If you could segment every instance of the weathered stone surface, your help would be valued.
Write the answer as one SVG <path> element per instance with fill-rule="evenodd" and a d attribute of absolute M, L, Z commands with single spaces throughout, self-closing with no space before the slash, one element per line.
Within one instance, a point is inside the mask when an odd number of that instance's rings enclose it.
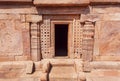
<path fill-rule="evenodd" d="M 92 14 L 84 15 L 86 14 L 81 14 L 80 21 L 81 22 L 89 21 L 94 22 L 101 20 L 101 16 L 97 14 Z"/>
<path fill-rule="evenodd" d="M 42 16 L 40 15 L 26 15 L 26 21 L 29 22 L 41 22 L 42 20 Z"/>
<path fill-rule="evenodd" d="M 120 81 L 120 78 L 118 77 L 88 77 L 86 81 Z"/>
<path fill-rule="evenodd" d="M 63 7 L 65 6 L 61 7 L 56 7 L 58 8 L 54 7 L 49 7 L 45 6 L 47 7 L 42 7 L 37 9 L 39 14 L 49 14 L 47 15 L 51 14 L 55 15 L 62 14 L 67 14 L 65 15 L 72 14 L 80 14 L 84 13 L 85 14 L 90 13 L 90 10 L 88 6 L 86 7 L 80 7 L 76 6 L 72 7 L 74 6 L 66 7 L 67 6 Z"/>
<path fill-rule="evenodd" d="M 60 5 L 58 6 L 67 5 L 80 5 L 78 6 L 84 5 L 88 5 L 89 4 L 89 0 L 73 0 L 75 1 L 69 0 L 58 0 L 60 1 L 56 0 L 43 0 L 45 1 L 39 0 L 34 0 L 34 4 L 37 5 L 42 6 L 55 5 Z"/>
<path fill-rule="evenodd" d="M 120 59 L 120 56 L 110 56 L 106 55 L 108 56 L 94 56 L 94 60 L 97 61 L 120 61 L 119 57 Z"/>
<path fill-rule="evenodd" d="M 95 70 L 96 69 L 92 70 L 90 74 L 88 75 L 95 76 L 97 77 L 98 75 L 99 77 L 106 76 L 106 77 L 109 76 L 113 77 L 111 76 L 116 77 L 120 77 L 120 70 L 112 69 L 97 69 Z"/>
<path fill-rule="evenodd" d="M 36 72 L 37 71 L 42 71 L 42 65 L 44 65 L 40 62 L 42 61 L 38 62 L 34 62 Z"/>
<path fill-rule="evenodd" d="M 12 13 L 13 14 L 0 14 L 0 39 L 1 43 L 0 41 L 0 59 L 1 57 L 0 61 L 5 61 L 20 60 L 26 60 L 30 59 L 30 55 L 29 42 L 30 41 L 29 38 L 29 27 L 28 23 L 22 23 L 21 16 L 20 14 L 16 14 Z"/>
<path fill-rule="evenodd" d="M 57 65 L 55 66 L 60 65 L 74 65 L 75 64 L 74 59 L 60 59 L 54 60 L 56 59 L 50 59 L 50 64 L 53 65 Z"/>
<path fill-rule="evenodd" d="M 90 2 L 95 3 L 120 3 L 120 0 L 90 0 Z"/>
<path fill-rule="evenodd" d="M 25 64 L 26 63 L 18 62 L 1 62 L 0 65 L 0 76 L 1 80 L 3 77 L 4 79 L 7 78 L 5 79 L 12 78 L 16 78 L 20 76 L 22 72 L 23 73 L 24 72 Z"/>
<path fill-rule="evenodd" d="M 86 81 L 86 76 L 84 72 L 79 72 L 78 75 L 78 81 Z"/>
<path fill-rule="evenodd" d="M 105 21 L 120 21 L 120 13 L 116 13 L 112 14 L 104 14 L 102 20 Z"/>
<path fill-rule="evenodd" d="M 34 65 L 32 64 L 35 64 L 31 61 L 32 62 L 27 62 L 26 67 L 27 65 L 26 70 L 27 75 L 28 74 L 32 74 L 32 73 L 34 69 Z"/>
<path fill-rule="evenodd" d="M 119 13 L 120 13 L 120 8 L 119 10 L 120 6 L 118 5 L 95 5 L 97 6 L 92 6 L 91 13 L 97 14 L 95 13 L 100 14 L 106 14 L 107 15 L 109 13 L 114 13 L 112 14 Z M 106 17 L 106 19 L 107 19 L 107 18 Z"/>
<path fill-rule="evenodd" d="M 0 2 L 32 2 L 32 0 L 0 0 Z"/>
<path fill-rule="evenodd" d="M 38 13 L 36 7 L 29 5 L 21 5 L 17 6 L 17 9 L 15 5 L 0 5 L 0 12 L 1 14 L 4 13 L 2 14 L 11 13 L 17 14 L 15 13 L 22 14 L 26 14 L 24 13 L 29 14 L 37 14 Z"/>
<path fill-rule="evenodd" d="M 105 22 L 101 23 L 102 25 L 100 29 L 100 34 L 99 32 L 100 38 L 99 36 L 100 41 L 99 39 L 100 49 L 100 55 L 120 55 L 120 49 L 119 51 L 120 47 L 120 39 L 119 41 L 120 37 L 120 25 L 119 27 L 120 24 L 118 20 L 118 22 L 116 21 L 107 21 L 109 22 Z"/>
<path fill-rule="evenodd" d="M 72 66 L 62 66 L 58 65 L 60 66 L 53 66 L 51 69 L 51 71 L 49 77 L 50 81 L 77 81 L 77 73 L 75 72 L 75 68 Z"/>
<path fill-rule="evenodd" d="M 91 69 L 113 69 L 120 70 L 120 62 L 115 62 L 117 61 L 112 62 L 106 61 L 99 62 L 95 61 L 97 62 L 91 62 L 90 65 Z"/>
<path fill-rule="evenodd" d="M 119 81 L 120 73 L 120 28 L 120 0 L 25 0 L 0 0 L 0 56 L 0 81 L 48 81 L 46 80 L 53 81 Z M 68 52 L 68 57 L 56 57 L 55 52 L 55 34 L 56 36 L 55 29 L 55 24 L 68 24 L 68 29 L 67 34 L 68 32 L 67 40 L 68 44 L 67 48 Z M 12 62 L 1 62 L 1 61 L 14 61 Z M 33 60 L 38 62 L 27 61 L 28 60 Z M 10 5 L 14 3 L 16 5 Z M 72 58 L 75 56 L 74 60 Z M 1 3 L 4 2 L 4 4 Z M 22 60 L 27 60 L 25 61 Z"/>
<path fill-rule="evenodd" d="M 14 28 L 17 27 L 15 25 L 15 21 L 13 20 L 9 21 L 11 20 L 5 20 L 7 21 L 3 20 L 5 21 L 1 20 L 0 23 L 0 55 L 22 55 L 23 53 L 23 47 L 22 36 L 22 32 L 19 30 Z"/>
<path fill-rule="evenodd" d="M 50 62 L 46 60 L 45 61 L 41 63 L 43 64 L 42 67 L 42 71 L 43 73 L 47 73 L 49 71 L 50 67 Z"/>

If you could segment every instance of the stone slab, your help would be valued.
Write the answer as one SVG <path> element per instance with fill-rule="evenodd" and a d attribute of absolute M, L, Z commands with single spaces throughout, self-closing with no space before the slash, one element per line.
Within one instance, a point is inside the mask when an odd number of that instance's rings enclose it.
<path fill-rule="evenodd" d="M 75 68 L 72 66 L 53 66 L 50 72 L 49 77 L 49 81 L 77 81 L 77 73 L 75 72 Z"/>
<path fill-rule="evenodd" d="M 32 2 L 32 0 L 0 0 L 0 2 Z"/>
<path fill-rule="evenodd" d="M 49 7 L 45 6 L 47 7 L 41 7 L 37 9 L 39 14 L 55 14 L 53 15 L 62 14 L 68 14 L 66 15 L 71 14 L 82 14 L 80 13 L 86 14 L 90 12 L 89 9 L 90 8 L 85 6 L 85 7 L 74 6 L 66 7 L 67 6 L 59 7 L 51 7 L 47 6 Z"/>
<path fill-rule="evenodd" d="M 120 77 L 98 77 L 94 76 L 96 77 L 87 77 L 87 80 L 85 81 L 120 81 Z"/>
<path fill-rule="evenodd" d="M 18 6 L 14 5 L 0 5 L 0 13 L 3 14 L 1 13 L 5 14 L 12 13 L 17 14 L 15 13 L 26 14 L 26 13 L 29 14 L 37 14 L 37 11 L 36 7 L 29 5 L 16 5 Z"/>
<path fill-rule="evenodd" d="M 105 55 L 107 56 L 95 56 L 93 57 L 95 61 L 120 61 L 120 56 L 111 56 Z"/>
<path fill-rule="evenodd" d="M 50 5 L 48 6 L 52 5 L 53 7 L 53 5 L 57 6 L 58 4 L 58 6 L 71 5 L 81 5 L 79 6 L 84 5 L 88 5 L 89 4 L 89 0 L 73 0 L 75 1 L 71 0 L 34 0 L 34 4 L 37 5 L 42 6 L 46 6 Z"/>
<path fill-rule="evenodd" d="M 103 19 L 101 20 L 108 21 L 120 21 L 120 13 L 116 13 L 112 14 L 105 14 L 103 15 Z"/>
<path fill-rule="evenodd" d="M 115 76 L 120 77 L 120 70 L 114 69 L 96 69 L 91 71 L 90 75 L 94 76 L 98 75 L 96 76 Z"/>
<path fill-rule="evenodd" d="M 90 2 L 95 3 L 120 3 L 120 0 L 90 0 Z"/>
<path fill-rule="evenodd" d="M 120 37 L 120 22 L 118 21 L 105 21 L 107 22 L 103 22 L 102 21 L 100 30 L 99 35 L 100 35 L 99 38 L 99 49 L 100 55 L 106 56 L 104 55 L 113 56 L 119 56 L 120 54 L 120 39 L 119 41 Z"/>
<path fill-rule="evenodd" d="M 32 74 L 33 70 L 34 65 L 33 67 L 33 61 L 28 61 L 30 62 L 26 63 L 26 67 L 27 65 L 26 70 L 27 75 L 28 74 Z"/>
<path fill-rule="evenodd" d="M 119 10 L 120 6 L 120 5 L 94 5 L 96 6 L 92 6 L 91 13 L 97 14 L 95 13 L 100 14 L 104 14 L 108 15 L 108 13 L 115 15 L 113 14 L 117 15 L 116 14 L 116 13 L 120 13 L 120 8 Z M 116 20 L 116 15 L 115 17 Z M 113 16 L 112 15 L 112 17 L 113 17 Z M 107 19 L 107 18 L 106 17 L 106 19 Z"/>
<path fill-rule="evenodd" d="M 26 15 L 26 21 L 29 22 L 38 22 L 42 21 L 42 15 Z"/>
<path fill-rule="evenodd" d="M 90 63 L 91 69 L 113 69 L 120 70 L 120 62 L 113 61 L 115 62 L 109 61 L 101 61 L 103 62 L 99 61 L 95 61 Z"/>

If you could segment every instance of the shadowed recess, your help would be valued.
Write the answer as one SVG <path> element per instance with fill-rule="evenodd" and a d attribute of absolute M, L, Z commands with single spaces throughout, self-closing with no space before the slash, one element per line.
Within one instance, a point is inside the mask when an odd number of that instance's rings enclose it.
<path fill-rule="evenodd" d="M 68 37 L 68 24 L 55 24 L 55 56 L 67 56 L 67 47 L 68 43 L 67 45 Z"/>

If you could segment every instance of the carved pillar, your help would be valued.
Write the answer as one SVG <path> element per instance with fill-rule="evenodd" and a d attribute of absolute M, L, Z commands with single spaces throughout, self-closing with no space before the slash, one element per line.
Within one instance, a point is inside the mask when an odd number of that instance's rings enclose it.
<path fill-rule="evenodd" d="M 42 16 L 38 15 L 26 15 L 26 22 L 29 22 L 30 24 L 30 42 L 31 48 L 30 46 L 31 54 L 31 58 L 33 61 L 37 61 L 41 60 L 42 56 L 40 50 L 41 52 L 40 48 L 41 50 L 40 45 L 40 23 L 42 20 Z"/>
<path fill-rule="evenodd" d="M 82 44 L 83 42 L 82 49 L 82 55 L 83 53 L 82 58 L 84 62 L 84 69 L 83 67 L 84 71 L 90 71 L 90 61 L 94 60 L 93 59 L 93 55 L 94 43 L 94 35 L 95 27 L 93 22 L 89 21 L 85 21 L 83 24 L 83 39 Z"/>
<path fill-rule="evenodd" d="M 83 44 L 82 48 L 83 54 L 83 60 L 86 61 L 92 61 L 93 50 L 94 46 L 94 30 L 95 30 L 93 22 L 88 21 L 84 23 L 83 30 Z"/>
<path fill-rule="evenodd" d="M 40 49 L 40 30 L 39 26 L 37 22 L 32 22 L 31 25 L 31 52 L 32 60 L 35 61 L 39 61 L 41 58 L 40 52 L 41 54 Z"/>

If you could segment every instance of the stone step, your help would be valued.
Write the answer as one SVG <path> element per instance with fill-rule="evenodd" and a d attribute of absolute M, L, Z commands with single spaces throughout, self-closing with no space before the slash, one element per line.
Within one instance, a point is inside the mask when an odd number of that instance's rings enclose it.
<path fill-rule="evenodd" d="M 76 73 L 74 65 L 73 66 L 69 66 L 65 65 L 64 66 L 62 65 L 58 65 L 56 66 L 52 66 L 49 76 L 49 81 L 77 81 L 77 73 Z"/>

